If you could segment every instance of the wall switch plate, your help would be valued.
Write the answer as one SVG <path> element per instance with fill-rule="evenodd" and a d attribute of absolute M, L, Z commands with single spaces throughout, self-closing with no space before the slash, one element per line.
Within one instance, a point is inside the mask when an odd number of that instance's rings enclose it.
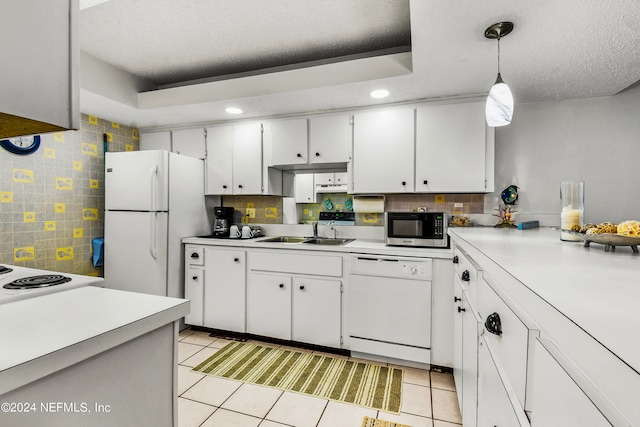
<path fill-rule="evenodd" d="M 246 216 L 247 214 L 249 218 L 255 218 L 255 208 L 246 208 Z"/>

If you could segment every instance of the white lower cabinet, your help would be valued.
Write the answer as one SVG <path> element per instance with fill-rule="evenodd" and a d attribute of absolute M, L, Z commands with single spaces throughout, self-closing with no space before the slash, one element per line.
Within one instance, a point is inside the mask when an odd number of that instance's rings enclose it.
<path fill-rule="evenodd" d="M 598 409 L 567 371 L 576 370 L 570 366 L 570 362 L 562 361 L 566 366 L 562 366 L 560 362 L 537 340 L 535 351 L 534 378 L 534 384 L 532 400 L 533 410 L 531 420 L 531 427 L 608 427 L 612 425 Z"/>
<path fill-rule="evenodd" d="M 251 334 L 336 348 L 340 348 L 342 337 L 342 277 L 344 258 L 340 255 L 304 254 L 275 250 L 260 252 L 249 252 L 249 272 L 247 288 L 247 332 Z"/>
<path fill-rule="evenodd" d="M 203 326 L 204 300 L 204 269 L 201 267 L 187 266 L 185 274 L 185 298 L 190 300 L 190 313 L 185 316 L 185 323 L 190 325 L 199 326 Z"/>
<path fill-rule="evenodd" d="M 341 344 L 341 281 L 335 280 L 295 277 L 292 290 L 292 339 L 299 342 L 312 343 L 329 347 L 339 348 Z"/>
<path fill-rule="evenodd" d="M 528 427 L 529 423 L 524 412 L 512 390 L 505 385 L 499 372 L 497 361 L 493 358 L 489 347 L 483 337 L 480 342 L 479 349 L 479 376 L 478 399 L 478 416 L 477 427 Z M 515 406 L 513 403 L 514 399 L 516 402 Z"/>
<path fill-rule="evenodd" d="M 287 340 L 291 340 L 291 293 L 292 277 L 288 275 L 251 273 L 248 281 L 247 298 L 247 331 L 252 334 Z"/>
<path fill-rule="evenodd" d="M 245 333 L 246 251 L 229 248 L 213 248 L 201 245 L 185 245 L 185 297 L 191 301 L 191 313 L 185 317 L 185 324 L 242 333 Z"/>
<path fill-rule="evenodd" d="M 215 248 L 205 248 L 204 253 L 205 270 L 204 291 L 204 322 L 203 326 L 212 328 L 245 333 L 245 297 L 246 275 L 246 255 L 245 251 L 228 248 L 221 249 Z"/>

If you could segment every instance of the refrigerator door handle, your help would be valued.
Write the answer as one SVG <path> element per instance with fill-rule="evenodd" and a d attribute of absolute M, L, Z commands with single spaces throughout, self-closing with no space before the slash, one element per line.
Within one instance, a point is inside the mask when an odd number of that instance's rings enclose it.
<path fill-rule="evenodd" d="M 150 210 L 153 211 L 157 210 L 158 200 L 158 173 L 159 167 L 156 165 L 150 169 L 150 189 L 151 203 Z"/>
<path fill-rule="evenodd" d="M 157 212 L 150 212 L 151 218 L 150 224 L 151 226 L 150 235 L 150 253 L 153 259 L 157 259 Z"/>

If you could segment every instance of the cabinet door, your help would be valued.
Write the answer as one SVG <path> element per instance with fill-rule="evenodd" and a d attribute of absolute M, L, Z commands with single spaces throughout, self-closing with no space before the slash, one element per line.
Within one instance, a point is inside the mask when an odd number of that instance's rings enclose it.
<path fill-rule="evenodd" d="M 478 347 L 479 333 L 481 326 L 479 319 L 476 318 L 474 310 L 470 304 L 467 292 L 463 292 L 462 300 L 464 310 L 463 314 L 462 353 L 462 383 L 463 387 L 462 394 L 462 424 L 466 427 L 472 427 L 476 426 L 477 420 L 478 379 Z"/>
<path fill-rule="evenodd" d="M 338 348 L 340 347 L 341 329 L 341 282 L 336 280 L 329 280 L 302 278 L 294 278 L 293 291 L 292 322 L 292 339 L 296 341 Z"/>
<path fill-rule="evenodd" d="M 311 117 L 309 123 L 309 163 L 313 164 L 334 163 L 344 163 L 349 161 L 349 155 L 351 151 L 352 131 L 350 120 L 350 115 L 346 115 L 331 116 Z"/>
<path fill-rule="evenodd" d="M 262 125 L 259 123 L 248 123 L 233 125 L 233 158 L 232 162 L 233 172 L 233 194 L 245 194 L 250 195 L 262 194 L 262 169 L 263 165 L 262 158 Z"/>
<path fill-rule="evenodd" d="M 346 172 L 336 172 L 334 178 L 334 182 L 336 185 L 340 185 L 347 184 L 348 182 L 348 173 Z"/>
<path fill-rule="evenodd" d="M 426 106 L 417 109 L 416 118 L 416 192 L 485 192 L 485 161 L 486 127 L 484 109 L 484 102 Z"/>
<path fill-rule="evenodd" d="M 246 255 L 244 251 L 235 251 L 228 248 L 223 249 L 205 248 L 205 278 L 204 301 L 204 326 L 212 328 L 244 333 L 246 331 L 245 324 L 245 298 L 246 276 Z"/>
<path fill-rule="evenodd" d="M 314 175 L 314 180 L 316 185 L 334 185 L 335 183 L 335 173 L 317 173 L 315 174 Z"/>
<path fill-rule="evenodd" d="M 200 268 L 187 267 L 185 274 L 185 298 L 190 300 L 190 313 L 185 316 L 185 323 L 190 325 L 203 326 L 204 293 L 204 270 Z"/>
<path fill-rule="evenodd" d="M 160 149 L 168 151 L 171 151 L 172 147 L 171 138 L 171 131 L 165 131 L 159 132 L 140 133 L 140 150 L 155 150 Z"/>
<path fill-rule="evenodd" d="M 196 158 L 203 159 L 206 157 L 205 150 L 205 128 L 193 128 L 195 129 L 176 130 L 172 132 L 172 151 L 176 153 Z"/>
<path fill-rule="evenodd" d="M 232 184 L 233 166 L 232 162 L 233 156 L 233 128 L 231 125 L 215 126 L 207 128 L 206 145 L 207 156 L 206 161 L 206 194 L 217 195 L 221 195 L 232 194 L 233 189 Z"/>
<path fill-rule="evenodd" d="M 80 129 L 81 123 L 79 104 L 79 63 L 80 59 L 79 36 L 79 9 L 77 0 L 50 1 L 22 0 L 23 1 L 2 2 L 2 13 L 4 17 L 2 27 L 0 82 L 0 138 L 43 133 L 72 129 Z"/>
<path fill-rule="evenodd" d="M 455 385 L 461 412 L 462 412 L 463 369 L 463 322 L 464 306 L 462 301 L 463 289 L 457 277 L 454 272 L 454 290 L 453 313 L 453 372 Z"/>
<path fill-rule="evenodd" d="M 292 278 L 288 275 L 273 275 L 250 273 L 247 292 L 247 329 L 248 333 L 287 340 L 291 340 L 291 292 Z"/>
<path fill-rule="evenodd" d="M 485 341 L 481 339 L 479 349 L 479 364 L 480 376 L 478 395 L 478 427 L 523 427 L 528 426 L 527 418 L 515 395 L 511 395 L 504 383 L 498 370 L 496 362 L 491 353 Z M 562 424 L 568 426 L 572 424 Z"/>
<path fill-rule="evenodd" d="M 414 192 L 414 109 L 402 109 L 382 110 L 356 114 L 354 118 L 353 188 L 355 193 L 385 193 Z"/>
<path fill-rule="evenodd" d="M 307 164 L 309 160 L 308 151 L 308 123 L 306 118 L 301 119 L 276 120 L 271 122 L 272 148 L 272 163 L 274 166 L 299 164 Z"/>
<path fill-rule="evenodd" d="M 308 173 L 296 173 L 294 180 L 294 199 L 295 203 L 315 203 L 316 199 L 315 195 L 314 174 Z"/>
<path fill-rule="evenodd" d="M 594 427 L 607 427 L 612 426 L 567 372 L 567 368 L 572 371 L 571 366 L 562 366 L 559 362 L 538 340 L 535 347 L 531 426 L 536 427 L 563 427 L 567 426 Z"/>

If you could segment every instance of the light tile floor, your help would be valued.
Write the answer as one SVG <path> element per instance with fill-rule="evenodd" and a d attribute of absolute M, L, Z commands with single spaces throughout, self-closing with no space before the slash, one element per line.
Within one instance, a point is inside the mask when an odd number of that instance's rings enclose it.
<path fill-rule="evenodd" d="M 206 332 L 186 330 L 180 333 L 178 379 L 179 404 L 178 409 L 179 427 L 283 427 L 287 426 L 302 427 L 361 427 L 364 416 L 375 417 L 416 427 L 461 427 L 461 420 L 452 375 L 405 367 L 401 413 L 397 415 L 385 412 L 274 389 L 266 387 L 194 373 L 191 369 L 231 341 L 210 337 Z M 262 345 L 280 347 L 274 344 L 251 341 Z"/>

